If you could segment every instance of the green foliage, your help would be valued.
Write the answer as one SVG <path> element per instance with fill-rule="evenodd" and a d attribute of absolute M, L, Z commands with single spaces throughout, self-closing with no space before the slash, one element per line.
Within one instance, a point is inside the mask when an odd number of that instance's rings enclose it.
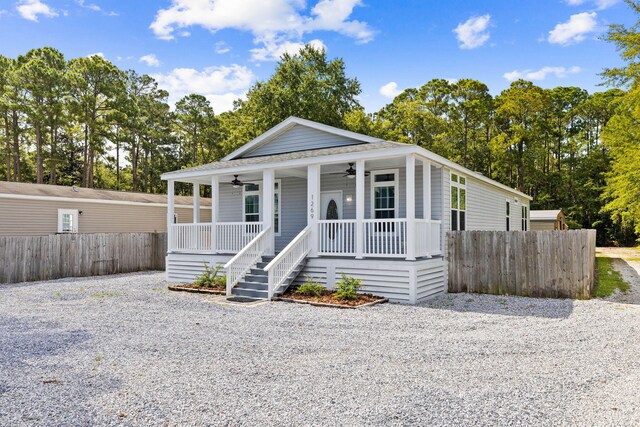
<path fill-rule="evenodd" d="M 217 264 L 213 269 L 210 265 L 206 264 L 204 266 L 205 271 L 200 275 L 196 279 L 195 283 L 198 287 L 213 288 L 223 287 L 226 286 L 226 276 L 222 275 L 218 275 L 223 268 L 222 264 Z"/>
<path fill-rule="evenodd" d="M 597 297 L 606 297 L 612 295 L 616 289 L 626 293 L 630 287 L 629 283 L 624 280 L 621 275 L 613 266 L 612 259 L 607 257 L 596 257 L 596 283 L 592 291 L 592 296 Z"/>
<path fill-rule="evenodd" d="M 327 290 L 319 283 L 314 281 L 312 277 L 305 275 L 306 281 L 297 288 L 294 292 L 294 294 L 307 296 L 312 297 L 319 297 L 323 295 Z"/>
<path fill-rule="evenodd" d="M 335 285 L 335 289 L 334 298 L 341 300 L 353 300 L 357 299 L 358 291 L 363 287 L 362 280 L 347 276 L 343 273 L 341 273 L 341 280 Z"/>

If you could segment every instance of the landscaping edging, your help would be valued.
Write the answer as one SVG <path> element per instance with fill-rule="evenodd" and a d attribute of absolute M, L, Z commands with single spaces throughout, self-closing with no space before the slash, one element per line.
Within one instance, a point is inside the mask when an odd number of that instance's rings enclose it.
<path fill-rule="evenodd" d="M 210 289 L 202 288 L 204 289 L 193 288 L 176 285 L 171 285 L 167 288 L 172 291 L 178 291 L 195 293 L 199 293 L 219 295 L 226 295 L 226 291 L 220 290 Z"/>
<path fill-rule="evenodd" d="M 379 304 L 389 302 L 388 298 L 385 298 L 378 300 L 355 306 L 353 306 L 338 304 L 325 303 L 289 298 L 278 297 L 274 297 L 271 301 L 279 301 L 293 303 L 304 304 L 308 304 L 313 306 L 346 309 L 355 309 L 367 307 Z"/>

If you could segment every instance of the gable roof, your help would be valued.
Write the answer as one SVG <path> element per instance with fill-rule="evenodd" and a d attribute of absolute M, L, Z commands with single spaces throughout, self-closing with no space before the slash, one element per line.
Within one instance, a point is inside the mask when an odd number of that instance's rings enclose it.
<path fill-rule="evenodd" d="M 534 221 L 537 220 L 551 220 L 555 221 L 562 212 L 562 209 L 556 210 L 530 210 L 530 220 Z"/>
<path fill-rule="evenodd" d="M 267 144 L 278 136 L 295 126 L 303 126 L 332 134 L 364 143 L 371 143 L 385 141 L 381 139 L 353 132 L 327 125 L 296 117 L 292 116 L 285 120 L 236 150 L 222 159 L 224 161 L 237 159 Z"/>
<path fill-rule="evenodd" d="M 31 196 L 33 198 L 58 198 L 95 201 L 105 201 L 131 203 L 143 203 L 156 205 L 161 204 L 167 205 L 167 195 L 120 191 L 89 188 L 54 185 L 0 181 L 0 196 L 9 197 Z M 175 196 L 174 203 L 177 205 L 193 205 L 193 198 L 188 196 Z M 211 206 L 211 200 L 201 197 L 200 202 L 201 206 Z"/>

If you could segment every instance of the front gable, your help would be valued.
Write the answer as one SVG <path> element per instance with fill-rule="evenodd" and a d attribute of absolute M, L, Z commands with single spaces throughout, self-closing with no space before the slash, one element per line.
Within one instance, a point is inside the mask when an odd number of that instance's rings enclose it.
<path fill-rule="evenodd" d="M 344 130 L 295 117 L 291 117 L 235 151 L 222 160 L 229 160 L 256 157 L 302 151 L 341 147 L 383 141 L 380 139 Z"/>

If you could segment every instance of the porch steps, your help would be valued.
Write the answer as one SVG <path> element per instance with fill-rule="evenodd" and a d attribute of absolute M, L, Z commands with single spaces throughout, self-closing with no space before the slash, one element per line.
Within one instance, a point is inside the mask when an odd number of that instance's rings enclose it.
<path fill-rule="evenodd" d="M 268 299 L 268 274 L 263 270 L 274 258 L 274 256 L 265 256 L 256 266 L 256 268 L 251 269 L 249 273 L 232 290 L 232 295 L 253 298 L 264 299 Z M 306 258 L 292 273 L 274 296 L 279 296 L 293 283 L 306 264 Z"/>

